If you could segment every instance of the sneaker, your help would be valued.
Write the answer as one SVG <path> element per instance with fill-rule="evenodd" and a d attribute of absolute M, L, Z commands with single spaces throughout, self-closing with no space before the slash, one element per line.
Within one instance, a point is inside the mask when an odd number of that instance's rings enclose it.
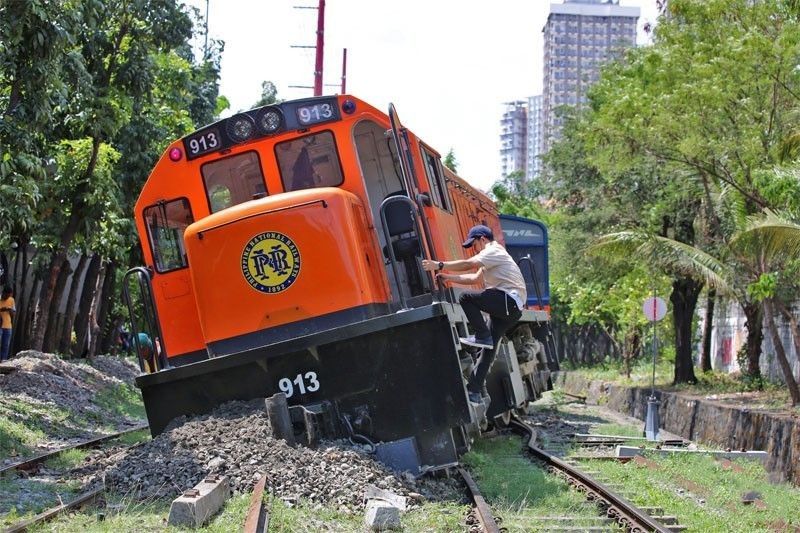
<path fill-rule="evenodd" d="M 476 404 L 482 404 L 485 402 L 484 401 L 480 393 L 479 393 L 468 391 L 468 397 L 470 402 Z"/>
<path fill-rule="evenodd" d="M 469 346 L 478 347 L 476 348 L 494 349 L 494 344 L 492 338 L 479 339 L 474 336 L 471 336 L 466 338 L 459 338 L 460 343 Z"/>

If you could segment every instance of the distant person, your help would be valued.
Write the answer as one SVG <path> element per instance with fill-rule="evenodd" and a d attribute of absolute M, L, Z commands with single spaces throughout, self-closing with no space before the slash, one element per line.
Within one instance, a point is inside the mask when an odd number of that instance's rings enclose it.
<path fill-rule="evenodd" d="M 438 278 L 465 284 L 477 284 L 483 282 L 485 287 L 484 291 L 469 291 L 462 294 L 459 301 L 474 332 L 473 336 L 459 339 L 462 345 L 483 348 L 467 387 L 470 402 L 482 403 L 481 393 L 484 388 L 487 374 L 495 357 L 496 347 L 504 335 L 519 319 L 527 297 L 525 281 L 518 266 L 502 245 L 495 241 L 492 230 L 484 225 L 476 225 L 471 228 L 462 247 L 467 248 L 475 247 L 478 251 L 477 255 L 464 260 L 444 261 L 422 260 L 423 270 L 432 271 L 442 270 L 461 271 L 478 270 L 469 274 L 437 274 Z M 489 314 L 490 320 L 488 326 L 482 315 L 482 311 Z"/>
<path fill-rule="evenodd" d="M 5 286 L 0 297 L 0 362 L 10 359 L 10 345 L 13 329 L 13 320 L 16 312 L 15 301 L 13 295 L 13 289 L 9 286 Z"/>
<path fill-rule="evenodd" d="M 138 338 L 138 345 L 144 365 L 144 372 L 151 373 L 157 370 L 154 344 L 148 334 L 144 332 L 139 332 L 137 336 Z"/>

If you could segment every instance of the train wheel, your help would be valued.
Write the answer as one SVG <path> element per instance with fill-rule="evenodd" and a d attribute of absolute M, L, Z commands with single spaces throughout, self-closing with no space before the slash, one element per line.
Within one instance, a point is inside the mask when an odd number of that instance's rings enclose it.
<path fill-rule="evenodd" d="M 495 428 L 499 429 L 503 428 L 508 427 L 511 421 L 512 413 L 511 411 L 506 411 L 498 415 L 493 418 L 493 424 Z"/>

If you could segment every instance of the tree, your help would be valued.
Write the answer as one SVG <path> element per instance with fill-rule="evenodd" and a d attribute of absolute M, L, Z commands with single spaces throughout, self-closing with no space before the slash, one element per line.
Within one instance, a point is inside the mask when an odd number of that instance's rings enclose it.
<path fill-rule="evenodd" d="M 455 173 L 459 172 L 458 171 L 458 164 L 453 148 L 450 148 L 443 162 L 444 165 Z"/>
<path fill-rule="evenodd" d="M 754 280 L 747 288 L 748 293 L 756 301 L 761 303 L 766 324 L 772 340 L 778 362 L 784 376 L 784 380 L 788 388 L 793 406 L 800 404 L 800 388 L 794 376 L 778 331 L 776 322 L 777 309 L 783 309 L 791 327 L 796 349 L 800 347 L 800 332 L 796 319 L 781 300 L 778 290 L 778 280 L 788 261 L 800 261 L 800 225 L 793 222 L 768 210 L 764 216 L 751 218 L 746 228 L 735 235 L 730 244 L 731 248 L 739 261 L 750 273 Z"/>
<path fill-rule="evenodd" d="M 799 16 L 782 0 L 751 1 L 745 0 L 671 0 L 666 7 L 667 15 L 655 30 L 653 45 L 628 51 L 623 61 L 609 65 L 590 93 L 591 115 L 584 133 L 587 158 L 605 176 L 617 175 L 645 165 L 656 165 L 668 184 L 679 188 L 691 183 L 695 188 L 689 203 L 672 204 L 684 213 L 661 236 L 679 238 L 690 245 L 700 244 L 712 252 L 730 235 L 715 218 L 710 199 L 714 191 L 729 190 L 732 196 L 739 196 L 745 214 L 753 214 L 765 207 L 776 207 L 767 191 L 775 185 L 772 168 L 780 163 L 781 148 L 796 129 L 791 120 L 800 96 L 796 63 L 800 40 Z M 748 326 L 748 354 L 750 371 L 757 373 L 760 350 L 761 305 L 744 303 Z M 692 280 L 676 280 L 673 303 L 692 311 L 699 289 Z M 707 233 L 697 234 L 694 228 L 705 220 Z"/>
<path fill-rule="evenodd" d="M 273 82 L 269 81 L 263 81 L 262 84 L 261 96 L 257 102 L 252 107 L 254 108 L 277 103 L 283 101 L 277 97 L 277 88 Z"/>
<path fill-rule="evenodd" d="M 86 27 L 75 36 L 77 48 L 69 57 L 73 59 L 71 72 L 74 77 L 70 101 L 64 106 L 64 137 L 76 139 L 86 137 L 92 141 L 88 161 L 63 210 L 68 214 L 66 222 L 59 232 L 39 299 L 39 310 L 31 346 L 36 349 L 42 348 L 49 318 L 46 312 L 50 307 L 59 273 L 70 245 L 90 215 L 88 198 L 93 186 L 101 146 L 109 142 L 130 119 L 134 102 L 151 91 L 155 80 L 152 54 L 158 50 L 174 48 L 185 43 L 191 34 L 191 23 L 186 13 L 173 3 L 162 0 L 140 0 L 121 2 L 110 0 L 80 6 L 81 23 Z"/>
<path fill-rule="evenodd" d="M 794 377 L 776 326 L 776 309 L 780 309 L 790 324 L 796 349 L 800 349 L 800 328 L 786 305 L 779 297 L 777 280 L 788 263 L 794 262 L 795 271 L 800 261 L 800 225 L 768 211 L 763 216 L 751 217 L 746 227 L 734 234 L 720 258 L 711 256 L 699 249 L 671 239 L 634 232 L 621 232 L 604 236 L 596 244 L 594 250 L 612 254 L 616 256 L 632 254 L 642 258 L 648 257 L 662 269 L 672 272 L 681 272 L 702 283 L 707 284 L 722 294 L 730 295 L 740 301 L 752 301 L 761 306 L 766 325 L 773 341 L 777 358 L 792 400 L 792 405 L 800 404 L 800 389 Z M 793 291 L 787 291 L 797 295 L 797 285 L 795 281 Z"/>

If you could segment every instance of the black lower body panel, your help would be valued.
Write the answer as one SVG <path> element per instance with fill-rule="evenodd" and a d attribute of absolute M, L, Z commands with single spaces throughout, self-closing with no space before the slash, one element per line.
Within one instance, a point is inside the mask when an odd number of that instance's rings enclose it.
<path fill-rule="evenodd" d="M 451 440 L 451 431 L 470 422 L 470 414 L 447 304 L 435 304 L 430 306 L 370 319 L 359 323 L 139 377 L 136 382 L 142 391 L 151 431 L 155 435 L 160 434 L 171 420 L 181 415 L 204 414 L 226 401 L 265 398 L 279 392 L 286 393 L 289 405 L 315 406 L 327 401 L 334 405 L 339 416 L 348 418 L 354 431 L 376 442 L 390 442 L 414 436 L 419 443 L 420 464 L 433 466 L 447 462 L 451 453 L 435 453 L 429 443 Z"/>

